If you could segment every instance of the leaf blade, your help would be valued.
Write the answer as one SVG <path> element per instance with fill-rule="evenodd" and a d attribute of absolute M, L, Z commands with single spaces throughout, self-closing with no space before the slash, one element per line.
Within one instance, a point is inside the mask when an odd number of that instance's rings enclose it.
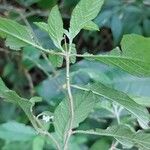
<path fill-rule="evenodd" d="M 91 0 L 89 4 L 89 1 L 87 0 L 81 0 L 77 5 L 74 10 L 73 10 L 71 19 L 70 24 L 70 30 L 69 28 L 72 40 L 78 33 L 79 33 L 82 28 L 84 28 L 88 22 L 94 19 L 98 14 L 102 6 L 104 1 L 102 0 Z"/>
<path fill-rule="evenodd" d="M 53 7 L 49 15 L 48 22 L 48 30 L 49 34 L 53 41 L 56 47 L 61 49 L 61 41 L 63 37 L 64 30 L 63 27 L 63 23 L 61 15 L 59 11 L 59 9 L 57 5 L 54 7 Z"/>
<path fill-rule="evenodd" d="M 9 19 L 4 18 L 0 17 L 0 32 L 4 33 L 5 35 L 6 41 L 6 45 L 15 50 L 21 50 L 19 49 L 28 45 L 36 45 L 36 44 L 30 34 L 30 33 L 29 29 L 25 26 L 21 25 L 16 22 Z M 4 37 L 5 36 L 1 37 L 4 38 Z"/>
<path fill-rule="evenodd" d="M 35 128 L 37 129 L 38 128 L 37 121 L 36 123 L 35 118 L 33 114 L 32 113 L 32 107 L 35 105 L 28 100 L 29 99 L 22 98 L 18 95 L 17 94 L 17 93 L 13 91 L 8 89 L 5 85 L 1 78 L 0 79 L 0 87 L 3 87 L 1 88 L 0 89 L 0 98 L 1 98 L 7 102 L 9 102 L 19 106 L 25 113 L 34 127 Z"/>
<path fill-rule="evenodd" d="M 83 121 L 88 115 L 94 107 L 96 103 L 97 102 L 95 98 L 93 98 L 94 95 L 92 93 L 88 92 L 81 92 L 76 95 L 76 97 L 74 94 L 74 116 L 75 116 L 73 124 L 73 128 L 74 128 L 78 127 L 79 123 Z M 70 121 L 70 113 L 68 101 L 67 99 L 64 99 L 58 106 L 55 111 L 54 114 L 54 122 L 55 130 L 57 134 L 61 140 L 65 138 L 65 134 L 68 130 Z"/>
<path fill-rule="evenodd" d="M 139 76 L 139 77 L 144 76 L 150 76 L 150 58 L 149 60 L 150 53 L 149 48 L 150 50 L 150 38 L 146 38 L 139 35 L 131 34 L 133 35 L 125 35 L 122 40 L 121 44 L 122 50 L 122 52 L 117 49 L 115 49 L 109 53 L 108 54 L 93 56 L 95 55 L 88 56 L 89 61 L 90 60 L 93 60 L 104 63 L 105 64 L 114 66 L 119 68 L 131 74 Z"/>
<path fill-rule="evenodd" d="M 90 21 L 85 25 L 84 29 L 86 30 L 95 31 L 99 31 L 99 29 L 98 25 L 93 22 L 94 21 Z"/>
<path fill-rule="evenodd" d="M 122 106 L 123 107 L 127 110 L 132 114 L 139 120 L 143 123 L 145 127 L 149 128 L 149 124 L 150 118 L 149 114 L 146 108 L 138 104 L 133 100 L 126 94 L 120 91 L 118 91 L 114 89 L 108 87 L 99 82 L 100 83 L 95 83 L 88 86 L 82 86 L 80 87 L 76 86 L 72 86 L 78 89 L 84 90 L 86 91 L 90 91 L 97 95 L 113 102 L 115 102 Z"/>
<path fill-rule="evenodd" d="M 36 131 L 35 133 L 34 129 L 29 126 L 24 126 L 26 125 L 13 121 L 11 121 L 0 125 L 0 138 L 5 140 L 8 141 L 27 141 L 32 140 L 36 135 Z"/>
<path fill-rule="evenodd" d="M 94 130 L 82 131 L 78 130 L 80 131 L 75 131 L 75 133 L 88 134 L 94 135 L 107 136 L 116 138 L 119 142 L 120 139 L 124 139 L 122 140 L 127 141 L 123 143 L 125 144 L 127 142 L 132 143 L 131 142 L 136 146 L 142 148 L 146 150 L 149 150 L 150 148 L 150 135 L 149 133 L 145 133 L 141 132 L 140 131 L 136 132 L 132 130 L 127 126 L 123 125 L 118 125 L 120 126 L 113 126 L 109 127 L 105 130 L 101 129 L 97 129 L 93 131 Z"/>

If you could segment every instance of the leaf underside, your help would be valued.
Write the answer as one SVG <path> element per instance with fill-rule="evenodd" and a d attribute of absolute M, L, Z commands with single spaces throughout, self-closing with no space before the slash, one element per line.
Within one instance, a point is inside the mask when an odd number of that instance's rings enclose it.
<path fill-rule="evenodd" d="M 117 103 L 127 110 L 132 114 L 139 120 L 142 122 L 145 127 L 149 128 L 149 124 L 150 118 L 148 111 L 145 107 L 138 104 L 131 98 L 126 94 L 120 91 L 118 91 L 114 89 L 110 88 L 106 86 L 101 83 L 96 83 L 86 86 L 81 86 L 83 89 L 83 91 L 85 87 L 85 90 L 90 91 L 91 91 L 95 94 L 112 102 L 116 102 Z"/>

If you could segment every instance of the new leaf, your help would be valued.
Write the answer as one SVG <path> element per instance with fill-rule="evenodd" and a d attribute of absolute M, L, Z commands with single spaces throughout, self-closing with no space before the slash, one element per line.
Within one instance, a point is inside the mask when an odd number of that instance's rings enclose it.
<path fill-rule="evenodd" d="M 70 24 L 70 35 L 72 39 L 80 32 L 80 30 L 84 28 L 85 27 L 90 25 L 91 28 L 91 23 L 93 28 L 93 23 L 89 22 L 91 21 L 97 16 L 103 4 L 104 0 L 90 0 L 90 3 L 89 0 L 81 0 L 77 5 L 73 11 Z M 97 29 L 96 25 L 94 25 L 94 29 L 95 28 Z"/>
<path fill-rule="evenodd" d="M 61 42 L 63 38 L 64 29 L 63 28 L 63 23 L 62 18 L 57 5 L 54 7 L 53 7 L 49 15 L 48 22 L 48 32 L 56 47 L 60 49 L 61 49 Z M 41 24 L 43 28 L 43 25 L 45 26 L 46 24 Z"/>

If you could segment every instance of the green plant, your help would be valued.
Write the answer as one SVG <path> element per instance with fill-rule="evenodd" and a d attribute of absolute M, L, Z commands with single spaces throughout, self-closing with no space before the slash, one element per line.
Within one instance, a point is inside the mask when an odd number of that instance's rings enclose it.
<path fill-rule="evenodd" d="M 105 26 L 106 27 L 111 28 L 112 33 L 113 35 L 114 43 L 115 45 L 119 44 L 120 41 L 123 35 L 128 33 L 129 34 L 133 33 L 142 35 L 146 36 L 150 36 L 149 32 L 148 27 L 150 23 L 149 18 L 148 20 L 150 12 L 149 11 L 149 2 L 146 0 L 140 0 L 142 1 L 136 0 L 130 1 L 118 0 L 114 1 L 108 0 L 106 0 L 102 11 L 97 17 L 95 20 L 95 24 L 96 23 L 101 27 Z"/>
<path fill-rule="evenodd" d="M 71 80 L 74 76 L 70 69 L 70 64 L 74 64 L 76 61 L 76 57 L 81 57 L 91 61 L 101 62 L 108 65 L 117 67 L 133 75 L 141 77 L 150 77 L 150 50 L 150 39 L 137 35 L 125 35 L 123 38 L 121 43 L 122 51 L 118 48 L 116 48 L 109 53 L 98 55 L 85 54 L 81 55 L 76 53 L 76 49 L 73 40 L 82 29 L 93 30 L 99 30 L 98 26 L 92 21 L 98 14 L 103 4 L 103 0 L 90 0 L 81 0 L 73 10 L 69 30 L 65 30 L 63 27 L 63 22 L 59 11 L 58 6 L 53 7 L 48 18 L 48 23 L 40 22 L 35 23 L 39 28 L 48 33 L 56 48 L 55 50 L 51 50 L 44 48 L 35 35 L 30 26 L 23 26 L 14 21 L 0 17 L 0 36 L 6 39 L 5 44 L 12 49 L 18 51 L 25 47 L 30 46 L 35 47 L 35 57 L 31 58 L 31 60 L 36 58 L 36 54 L 43 57 L 49 65 L 53 65 L 55 67 L 61 67 L 64 59 L 66 66 L 65 81 L 61 88 L 64 90 L 64 94 L 65 96 L 53 112 L 51 110 L 42 112 L 38 115 L 35 115 L 33 109 L 36 103 L 42 101 L 42 97 L 33 97 L 30 99 L 26 99 L 21 97 L 15 92 L 7 88 L 1 78 L 0 81 L 0 97 L 4 100 L 15 104 L 23 110 L 32 124 L 36 132 L 30 127 L 12 122 L 3 124 L 1 132 L 1 138 L 8 141 L 11 140 L 15 130 L 19 129 L 19 134 L 17 134 L 13 141 L 22 141 L 24 142 L 34 137 L 34 143 L 35 141 L 34 149 L 37 149 L 37 143 L 41 142 L 41 150 L 48 137 L 51 149 L 65 150 L 74 148 L 70 141 L 73 140 L 73 137 L 78 134 L 88 134 L 102 136 L 106 136 L 115 138 L 113 146 L 120 146 L 118 143 L 128 148 L 137 147 L 142 150 L 146 150 L 150 149 L 150 134 L 146 132 L 149 127 L 150 116 L 145 106 L 146 105 L 142 98 L 128 95 L 123 92 L 116 90 L 104 81 L 102 82 L 95 80 L 87 85 L 77 85 Z M 91 111 L 95 108 L 99 108 L 102 107 L 111 113 L 115 115 L 117 122 L 106 129 L 81 130 L 79 125 L 86 119 Z M 128 115 L 132 119 L 137 122 L 137 120 L 142 130 L 137 131 L 134 130 L 134 125 L 122 121 L 120 117 L 122 112 Z M 45 69 L 41 68 L 47 75 L 49 79 L 52 77 Z M 54 75 L 57 76 L 57 74 L 54 69 Z M 7 135 L 11 133 L 11 137 Z M 37 132 L 41 135 L 36 135 Z"/>

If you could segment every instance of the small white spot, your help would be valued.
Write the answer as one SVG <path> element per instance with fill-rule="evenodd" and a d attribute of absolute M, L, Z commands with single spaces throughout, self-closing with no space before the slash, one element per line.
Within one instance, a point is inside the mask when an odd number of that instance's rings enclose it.
<path fill-rule="evenodd" d="M 43 115 L 43 116 L 42 120 L 46 122 L 46 123 L 53 119 L 54 117 L 55 116 L 51 116 L 51 117 L 47 115 Z"/>

